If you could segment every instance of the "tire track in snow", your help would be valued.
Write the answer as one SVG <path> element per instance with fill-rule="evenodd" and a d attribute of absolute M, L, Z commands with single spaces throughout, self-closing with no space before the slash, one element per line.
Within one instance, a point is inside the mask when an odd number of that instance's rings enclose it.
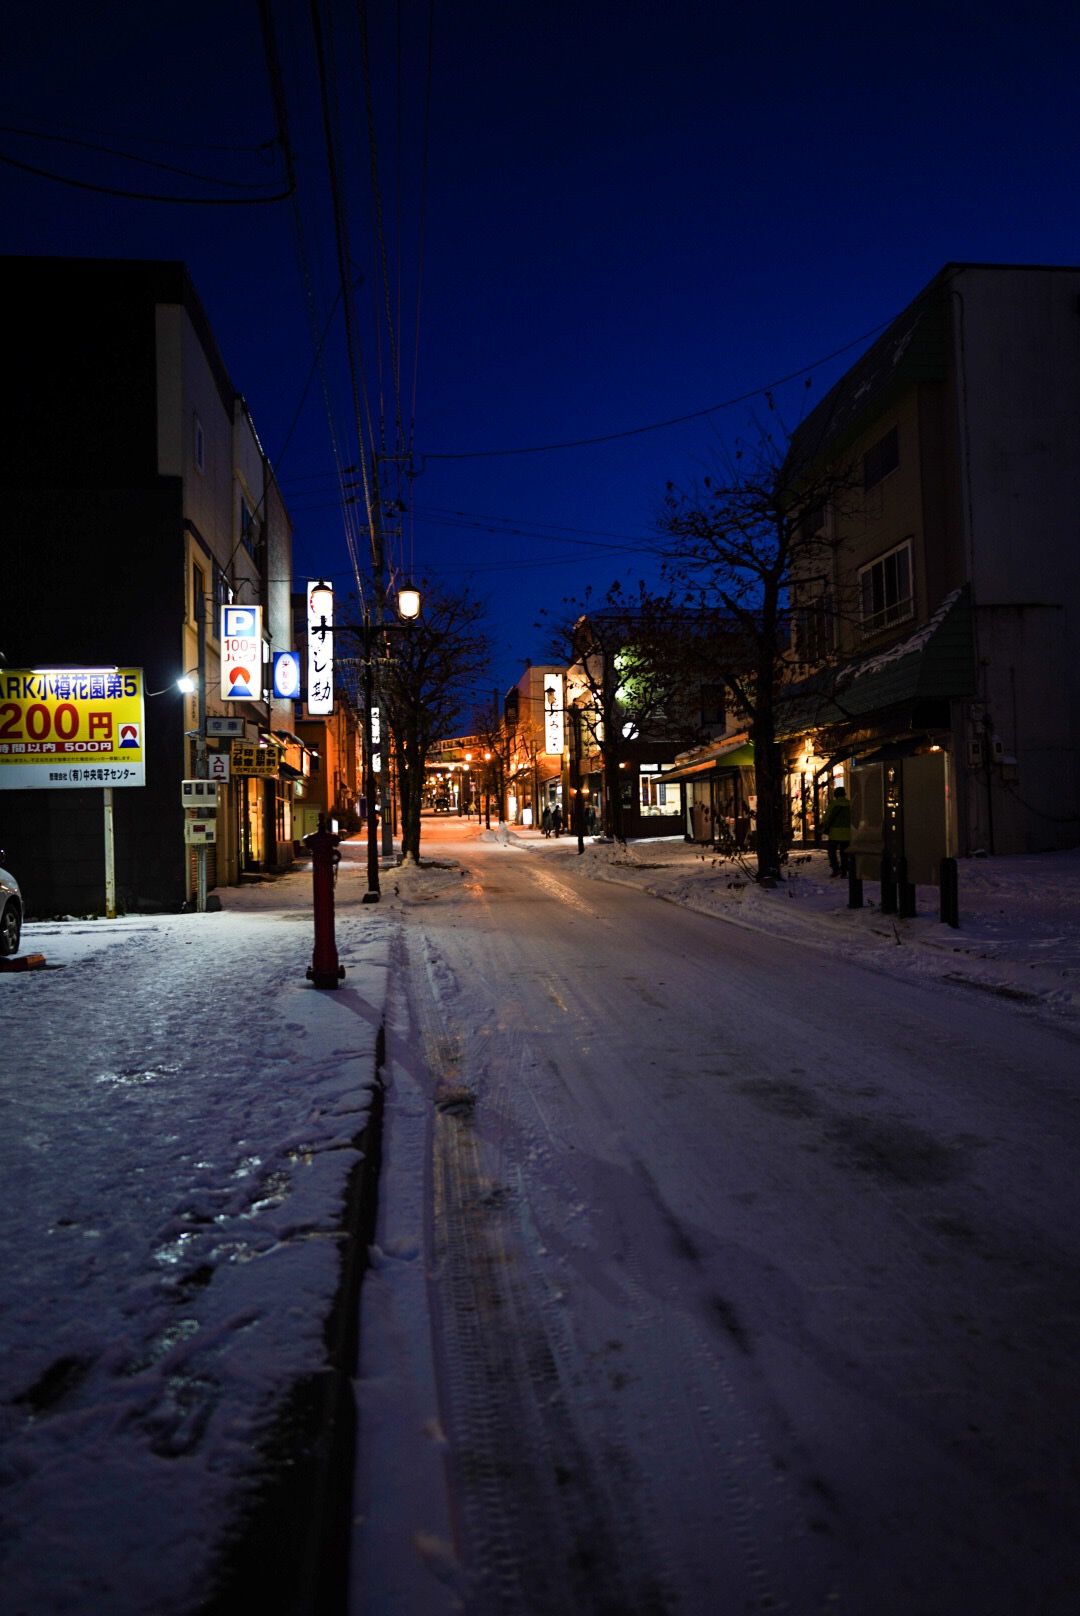
<path fill-rule="evenodd" d="M 455 1022 L 453 977 L 427 935 L 409 941 L 422 950 L 431 1000 L 416 1007 L 431 1072 L 445 1099 L 434 1119 L 432 1197 L 435 1314 L 441 1341 L 440 1357 L 467 1564 L 474 1579 L 476 1616 L 548 1616 L 554 1611 L 592 1616 L 657 1616 L 673 1609 L 646 1560 L 639 1524 L 613 1506 L 605 1479 L 578 1431 L 564 1382 L 570 1353 L 553 1316 L 537 1298 L 534 1278 L 522 1261 L 527 1213 L 516 1173 L 494 1178 L 466 1096 L 476 1097 L 475 1075 L 462 1069 L 463 1038 Z"/>

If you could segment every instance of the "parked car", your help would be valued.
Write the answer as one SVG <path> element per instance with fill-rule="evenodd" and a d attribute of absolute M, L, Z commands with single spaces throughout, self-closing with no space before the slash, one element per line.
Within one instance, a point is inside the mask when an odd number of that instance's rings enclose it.
<path fill-rule="evenodd" d="M 0 867 L 0 955 L 12 955 L 17 953 L 20 941 L 23 913 L 22 895 L 15 877 L 8 872 L 6 868 Z M 0 849 L 0 861 L 6 855 Z"/>

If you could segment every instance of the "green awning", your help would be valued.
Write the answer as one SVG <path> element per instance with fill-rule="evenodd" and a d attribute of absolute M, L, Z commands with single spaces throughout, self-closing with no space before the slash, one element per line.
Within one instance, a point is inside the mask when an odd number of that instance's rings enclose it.
<path fill-rule="evenodd" d="M 721 744 L 695 756 L 683 763 L 676 762 L 676 767 L 666 771 L 659 777 L 664 782 L 706 778 L 715 774 L 743 767 L 752 767 L 754 763 L 754 745 L 752 741 L 741 740 L 733 743 Z"/>
<path fill-rule="evenodd" d="M 776 731 L 778 739 L 848 722 L 865 720 L 872 714 L 906 705 L 973 695 L 976 691 L 974 639 L 970 590 L 966 585 L 949 595 L 924 627 L 889 650 L 838 670 L 827 682 L 819 675 L 815 689 L 808 684 L 778 701 Z"/>

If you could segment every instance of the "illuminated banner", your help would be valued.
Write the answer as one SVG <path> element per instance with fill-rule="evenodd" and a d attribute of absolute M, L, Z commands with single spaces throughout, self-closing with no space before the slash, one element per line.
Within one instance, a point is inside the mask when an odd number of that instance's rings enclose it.
<path fill-rule="evenodd" d="M 318 581 L 308 584 L 307 599 L 307 708 L 310 716 L 330 715 L 334 709 L 333 661 L 333 589 L 329 583 Z"/>
<path fill-rule="evenodd" d="M 273 658 L 273 690 L 275 697 L 279 699 L 294 700 L 300 698 L 301 678 L 300 659 L 295 651 L 276 652 Z"/>
<path fill-rule="evenodd" d="M 550 754 L 561 754 L 564 748 L 564 680 L 562 675 L 554 673 L 545 673 L 544 678 L 544 752 Z"/>
<path fill-rule="evenodd" d="M 232 742 L 230 760 L 232 775 L 248 777 L 270 777 L 278 774 L 284 750 L 275 741 L 262 745 L 249 745 L 245 743 Z"/>
<path fill-rule="evenodd" d="M 91 669 L 13 670 L 0 668 L 0 788 L 35 789 L 134 786 L 145 786 L 143 683 L 142 669 Z"/>
<path fill-rule="evenodd" d="M 226 605 L 221 608 L 221 697 L 227 700 L 262 700 L 262 607 Z"/>

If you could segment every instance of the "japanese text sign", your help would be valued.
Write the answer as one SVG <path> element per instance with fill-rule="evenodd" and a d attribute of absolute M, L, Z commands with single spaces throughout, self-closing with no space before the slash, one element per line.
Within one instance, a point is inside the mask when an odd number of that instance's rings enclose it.
<path fill-rule="evenodd" d="M 145 785 L 143 683 L 142 669 L 64 669 L 12 670 L 0 668 L 0 788 L 70 788 Z"/>
<path fill-rule="evenodd" d="M 308 584 L 307 599 L 307 705 L 309 716 L 330 715 L 334 709 L 333 661 L 333 594 L 331 585 L 322 581 Z"/>

